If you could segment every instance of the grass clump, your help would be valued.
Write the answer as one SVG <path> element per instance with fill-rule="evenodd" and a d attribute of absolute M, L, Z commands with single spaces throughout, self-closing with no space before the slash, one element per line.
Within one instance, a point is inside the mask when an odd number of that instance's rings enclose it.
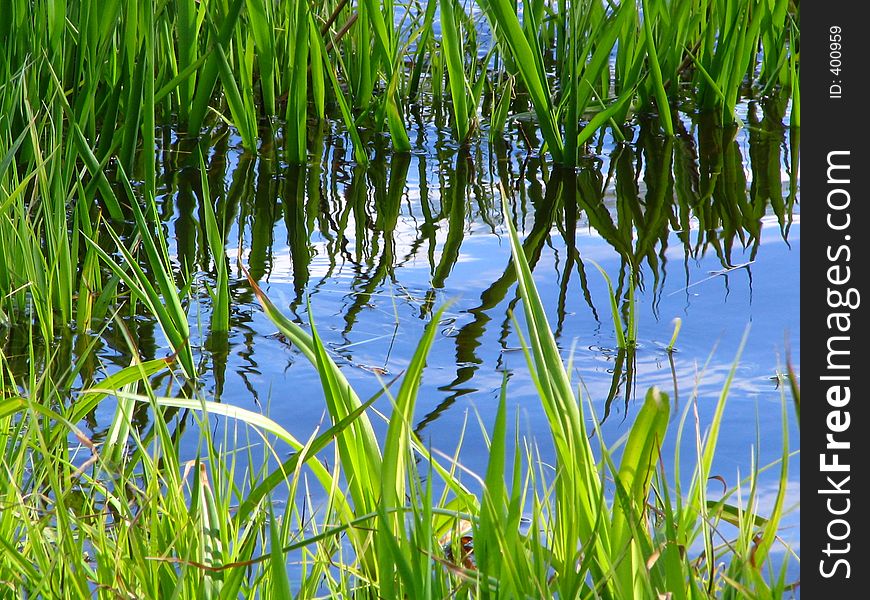
<path fill-rule="evenodd" d="M 256 151 L 262 132 L 283 134 L 289 163 L 305 164 L 310 133 L 329 117 L 342 121 L 358 145 L 378 134 L 388 134 L 395 152 L 409 152 L 408 120 L 411 103 L 439 104 L 447 81 L 457 141 L 464 144 L 475 129 L 485 87 L 499 87 L 506 77 L 516 77 L 523 96 L 531 102 L 543 140 L 555 163 L 576 167 L 586 141 L 601 127 L 612 126 L 616 131 L 630 120 L 632 111 L 657 111 L 663 134 L 674 135 L 671 113 L 683 98 L 697 96 L 699 109 L 718 114 L 723 125 L 736 120 L 734 109 L 747 81 L 766 94 L 776 87 L 792 90 L 797 59 L 792 48 L 800 30 L 795 9 L 788 0 L 639 0 L 615 4 L 601 1 L 527 0 L 520 9 L 510 0 L 445 1 L 421 3 L 384 0 L 301 2 L 279 5 L 262 0 L 232 0 L 212 3 L 186 0 L 128 5 L 118 1 L 61 3 L 17 0 L 4 4 L 0 32 L 0 104 L 5 108 L 4 132 L 17 132 L 28 126 L 28 110 L 47 98 L 56 107 L 55 86 L 70 98 L 67 118 L 94 150 L 95 165 L 116 154 L 126 172 L 135 173 L 138 147 L 153 148 L 155 124 L 174 123 L 194 137 L 207 134 L 222 121 L 232 121 L 247 150 Z M 17 80 L 24 84 L 18 92 L 6 85 Z M 368 153 L 366 147 L 355 149 L 359 160 Z M 146 181 L 153 168 L 143 165 Z"/>
<path fill-rule="evenodd" d="M 151 384 L 153 375 L 172 368 L 168 361 L 138 362 L 93 386 L 70 405 L 58 401 L 69 379 L 31 376 L 28 381 L 16 381 L 7 367 L 0 371 L 0 448 L 9 483 L 2 487 L 0 580 L 11 595 L 79 597 L 229 597 L 281 594 L 311 597 L 335 594 L 386 597 L 433 597 L 456 596 L 640 598 L 668 594 L 675 598 L 780 597 L 787 592 L 783 574 L 771 577 L 766 569 L 784 510 L 789 454 L 783 405 L 784 438 L 776 499 L 768 515 L 757 514 L 758 465 L 754 465 L 746 483 L 714 499 L 707 488 L 734 368 L 726 380 L 707 432 L 695 425 L 695 469 L 687 485 L 681 481 L 678 452 L 670 477 L 660 450 L 669 427 L 671 405 L 666 394 L 651 388 L 620 447 L 607 447 L 587 429 L 591 404 L 581 398 L 555 343 L 515 229 L 509 229 L 524 313 L 523 349 L 549 425 L 556 463 L 545 467 L 537 442 L 518 438 L 508 427 L 507 387 L 503 389 L 489 437 L 489 465 L 480 477 L 463 472 L 455 457 L 443 457 L 422 446 L 412 430 L 414 407 L 426 358 L 439 318 L 434 317 L 400 382 L 384 389 L 392 404 L 385 440 L 379 442 L 373 432 L 372 399 L 362 402 L 324 348 L 313 326 L 310 334 L 286 319 L 252 282 L 266 313 L 318 370 L 330 421 L 327 428 L 302 442 L 262 414 L 204 400 L 199 392 L 168 390 L 160 394 Z M 115 400 L 117 409 L 109 437 L 91 440 L 76 425 L 93 406 Z M 182 456 L 177 437 L 190 420 L 199 429 L 199 448 L 189 457 Z M 695 402 L 687 404 L 675 434 L 682 439 Z M 136 413 L 148 411 L 150 427 L 135 423 Z"/>
<path fill-rule="evenodd" d="M 365 195 L 363 168 L 378 137 L 389 138 L 395 170 L 376 198 L 378 227 L 391 235 L 397 226 L 409 162 L 408 112 L 414 103 L 451 104 L 454 142 L 466 147 L 485 126 L 494 142 L 520 117 L 534 121 L 529 147 L 563 166 L 577 166 L 593 133 L 610 126 L 616 138 L 633 113 L 656 110 L 661 134 L 674 135 L 673 108 L 689 95 L 720 124 L 731 123 L 745 82 L 767 89 L 794 87 L 793 123 L 799 124 L 798 59 L 790 47 L 800 30 L 787 2 L 758 0 L 605 2 L 527 0 L 522 11 L 506 0 L 410 4 L 381 0 L 271 3 L 261 0 L 68 3 L 10 1 L 0 6 L 0 328 L 14 324 L 26 332 L 29 370 L 23 375 L 0 353 L 0 597 L 196 598 L 358 596 L 636 598 L 778 597 L 787 592 L 784 575 L 767 572 L 783 512 L 790 453 L 785 432 L 776 499 L 767 515 L 757 514 L 759 465 L 754 464 L 744 487 L 712 499 L 707 489 L 733 370 L 723 388 L 709 431 L 694 430 L 696 468 L 687 486 L 681 480 L 678 455 L 670 472 L 660 455 L 672 415 L 667 394 L 650 389 L 622 445 L 607 447 L 555 341 L 516 230 L 510 229 L 510 242 L 523 308 L 523 349 L 549 427 L 548 452 L 510 430 L 506 384 L 488 434 L 490 454 L 485 474 L 468 474 L 458 462 L 422 445 L 412 428 L 417 397 L 440 314 L 435 312 L 403 376 L 372 399 L 360 398 L 324 346 L 313 323 L 308 331 L 283 315 L 248 275 L 263 311 L 318 372 L 329 423 L 301 441 L 266 416 L 204 397 L 189 326 L 190 274 L 173 262 L 157 204 L 157 126 L 171 125 L 198 143 L 231 122 L 248 152 L 279 137 L 287 164 L 307 164 L 311 135 L 327 120 L 341 121 L 353 146 L 360 199 Z M 226 213 L 214 205 L 201 159 L 203 243 L 215 265 L 210 332 L 227 336 L 231 314 Z M 432 277 L 440 288 L 456 262 L 463 233 L 469 155 L 460 153 L 455 162 L 446 249 Z M 146 360 L 114 312 L 155 318 L 173 354 L 169 360 Z M 116 322 L 129 359 L 116 371 L 102 376 L 93 330 Z M 612 299 L 614 326 L 623 352 L 635 345 L 637 328 L 631 286 L 625 323 Z M 99 408 L 112 414 L 110 429 L 100 437 L 86 435 L 81 424 Z M 73 326 L 82 337 L 74 357 L 55 350 L 57 337 Z M 371 405 L 383 395 L 391 406 L 383 440 L 374 435 L 381 416 Z M 676 433 L 680 440 L 691 412 L 689 403 Z M 295 194 L 304 196 L 305 181 L 296 170 Z M 539 249 L 551 222 L 536 232 Z M 37 346 L 49 354 L 36 361 Z"/>

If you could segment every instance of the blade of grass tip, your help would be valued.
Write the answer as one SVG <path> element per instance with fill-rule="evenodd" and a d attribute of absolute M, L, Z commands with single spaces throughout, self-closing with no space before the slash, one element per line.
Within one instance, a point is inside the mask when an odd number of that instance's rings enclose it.
<path fill-rule="evenodd" d="M 668 345 L 666 349 L 668 353 L 672 353 L 675 348 L 675 344 L 682 326 L 682 319 L 678 317 L 673 319 L 674 330 L 672 336 Z"/>
<path fill-rule="evenodd" d="M 620 483 L 627 494 L 630 506 L 613 512 L 613 538 L 614 548 L 618 549 L 628 537 L 626 529 L 628 520 L 637 518 L 644 513 L 661 445 L 663 442 L 669 419 L 670 409 L 668 396 L 654 386 L 647 392 L 644 403 L 636 417 L 623 451 L 618 473 Z"/>
<path fill-rule="evenodd" d="M 617 342 L 620 349 L 627 349 L 627 344 L 624 332 L 624 325 L 620 314 L 616 296 L 612 286 L 612 282 L 605 270 L 593 260 L 587 259 L 602 275 L 606 283 L 608 290 L 608 295 Z"/>
<path fill-rule="evenodd" d="M 650 72 L 653 80 L 654 90 L 658 107 L 659 115 L 664 132 L 668 136 L 674 136 L 674 131 L 671 116 L 671 111 L 666 91 L 663 84 L 663 80 L 652 30 L 653 13 L 649 9 L 649 4 L 648 0 L 642 0 L 643 12 L 643 22 Z"/>
<path fill-rule="evenodd" d="M 456 21 L 453 4 L 455 0 L 440 0 L 439 4 L 440 10 L 442 34 L 442 49 L 446 59 L 451 96 L 453 100 L 455 132 L 459 142 L 464 143 L 468 134 L 469 115 L 468 114 L 465 73 L 463 62 L 461 40 Z"/>

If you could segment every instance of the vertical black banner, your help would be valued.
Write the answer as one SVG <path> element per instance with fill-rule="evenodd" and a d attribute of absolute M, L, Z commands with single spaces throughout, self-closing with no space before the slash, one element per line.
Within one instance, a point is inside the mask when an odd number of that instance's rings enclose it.
<path fill-rule="evenodd" d="M 870 494 L 870 420 L 866 406 L 867 333 L 868 271 L 870 263 L 870 224 L 866 207 L 870 186 L 870 167 L 866 145 L 868 110 L 866 78 L 870 72 L 870 38 L 865 3 L 837 1 L 803 3 L 800 35 L 802 121 L 801 142 L 801 213 L 803 225 L 801 248 L 802 413 L 801 454 L 801 595 L 806 598 L 865 598 L 870 542 L 866 525 Z"/>

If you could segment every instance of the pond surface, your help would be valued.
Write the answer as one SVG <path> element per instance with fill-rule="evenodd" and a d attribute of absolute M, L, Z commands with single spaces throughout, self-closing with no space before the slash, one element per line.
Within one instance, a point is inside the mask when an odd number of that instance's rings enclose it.
<path fill-rule="evenodd" d="M 206 157 L 210 194 L 225 222 L 233 304 L 229 336 L 209 333 L 207 288 L 214 271 L 201 225 L 201 192 L 195 143 L 163 129 L 157 154 L 162 183 L 159 203 L 180 283 L 193 282 L 189 314 L 206 397 L 266 413 L 302 440 L 327 418 L 316 370 L 274 330 L 237 267 L 238 256 L 278 307 L 307 328 L 310 319 L 362 398 L 368 397 L 405 368 L 428 321 L 444 306 L 416 410 L 416 429 L 426 443 L 451 455 L 464 430 L 463 464 L 483 474 L 487 457 L 477 417 L 490 429 L 503 378 L 524 435 L 535 435 L 547 457 L 548 426 L 527 368 L 511 315 L 523 322 L 504 223 L 510 218 L 518 227 L 555 335 L 603 426 L 609 444 L 627 432 L 648 386 L 659 385 L 677 405 L 663 456 L 670 466 L 679 414 L 697 393 L 701 427 L 706 424 L 748 329 L 730 397 L 716 463 L 729 488 L 749 472 L 754 445 L 762 466 L 780 457 L 782 433 L 782 385 L 787 351 L 799 373 L 799 246 L 797 134 L 785 128 L 787 106 L 776 98 L 742 105 L 743 128 L 722 129 L 705 120 L 683 114 L 676 139 L 656 138 L 643 123 L 624 132 L 629 141 L 617 144 L 610 132 L 596 136 L 585 166 L 566 174 L 542 162 L 533 123 L 513 122 L 507 142 L 482 140 L 468 149 L 456 149 L 444 114 L 419 114 L 410 132 L 415 152 L 402 156 L 379 150 L 368 167 L 354 165 L 349 140 L 329 123 L 311 136 L 312 161 L 307 168 L 288 167 L 281 159 L 281 131 L 255 155 L 243 152 L 232 130 L 216 131 Z M 608 273 L 625 312 L 633 266 L 636 276 L 638 347 L 630 354 L 618 350 L 606 284 L 595 263 Z M 125 319 L 144 359 L 169 354 L 155 322 L 139 316 Z M 98 343 L 106 372 L 129 364 L 129 351 L 117 325 L 110 322 Z M 115 407 L 107 402 L 87 423 L 97 439 L 110 423 Z M 784 537 L 799 551 L 798 513 L 788 515 Z M 799 458 L 791 463 L 789 506 L 797 503 Z M 776 473 L 762 481 L 762 503 L 774 501 Z M 799 448 L 799 434 L 790 404 L 787 408 L 791 448 Z M 676 318 L 683 320 L 674 354 L 666 352 Z M 686 435 L 685 456 L 693 455 L 691 428 Z M 78 337 L 60 340 L 74 354 Z M 374 405 L 388 414 L 388 398 Z M 502 189 L 510 211 L 502 212 Z M 688 478 L 691 460 L 682 461 Z"/>

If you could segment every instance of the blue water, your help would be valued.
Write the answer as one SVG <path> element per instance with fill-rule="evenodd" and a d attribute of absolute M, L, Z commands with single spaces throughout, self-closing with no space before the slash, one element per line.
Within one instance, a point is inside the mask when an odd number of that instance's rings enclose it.
<path fill-rule="evenodd" d="M 290 169 L 270 146 L 257 155 L 245 154 L 231 131 L 209 150 L 210 193 L 228 223 L 227 256 L 232 278 L 232 325 L 226 343 L 216 343 L 208 333 L 209 303 L 204 284 L 211 283 L 213 268 L 199 224 L 198 174 L 189 167 L 169 170 L 190 154 L 183 141 L 168 133 L 157 157 L 166 168 L 161 206 L 175 265 L 194 279 L 190 321 L 201 364 L 204 397 L 266 413 L 301 440 L 328 421 L 316 371 L 264 315 L 235 263 L 238 255 L 279 309 L 308 328 L 310 320 L 362 399 L 403 371 L 433 315 L 443 307 L 415 413 L 416 430 L 427 445 L 451 455 L 462 437 L 461 461 L 471 472 L 484 473 L 488 456 L 479 423 L 490 429 L 504 378 L 508 378 L 508 398 L 523 435 L 538 441 L 544 461 L 552 458 L 547 423 L 528 370 L 511 314 L 524 323 L 512 271 L 505 219 L 513 220 L 529 248 L 535 280 L 555 335 L 587 402 L 587 417 L 600 420 L 605 443 L 612 444 L 627 432 L 647 389 L 654 384 L 671 396 L 673 420 L 662 451 L 669 476 L 676 477 L 673 461 L 680 416 L 689 409 L 683 437 L 680 476 L 687 482 L 694 464 L 695 406 L 702 436 L 730 372 L 735 370 L 713 469 L 731 491 L 757 465 L 767 465 L 782 456 L 783 410 L 791 449 L 801 442 L 785 379 L 787 355 L 799 373 L 799 177 L 792 165 L 795 149 L 782 115 L 744 104 L 742 129 L 722 130 L 684 115 L 682 132 L 673 143 L 647 134 L 642 125 L 631 132 L 632 143 L 619 145 L 606 133 L 591 147 L 589 160 L 574 173 L 559 173 L 540 159 L 519 123 L 513 124 L 507 144 L 494 146 L 484 139 L 465 153 L 454 147 L 446 124 L 423 118 L 410 132 L 415 151 L 404 158 L 380 150 L 369 168 L 353 165 L 349 142 L 340 130 L 328 131 L 314 143 L 309 167 Z M 595 263 L 610 275 L 625 310 L 631 268 L 636 268 L 637 350 L 629 356 L 618 351 L 606 284 Z M 791 458 L 784 540 L 799 553 L 799 457 Z M 757 510 L 763 515 L 774 502 L 779 466 L 762 473 Z M 143 353 L 164 356 L 169 348 L 153 323 L 140 342 Z M 109 425 L 114 408 L 105 404 L 94 417 L 93 430 L 99 432 Z M 123 353 L 107 342 L 101 353 L 105 363 L 124 364 Z M 677 317 L 683 322 L 673 355 L 666 351 Z M 381 398 L 374 407 L 389 414 L 389 398 Z M 791 559 L 790 580 L 798 579 L 799 563 Z M 721 492 L 722 482 L 711 481 L 711 498 Z M 508 215 L 502 211 L 502 188 L 507 197 Z"/>

